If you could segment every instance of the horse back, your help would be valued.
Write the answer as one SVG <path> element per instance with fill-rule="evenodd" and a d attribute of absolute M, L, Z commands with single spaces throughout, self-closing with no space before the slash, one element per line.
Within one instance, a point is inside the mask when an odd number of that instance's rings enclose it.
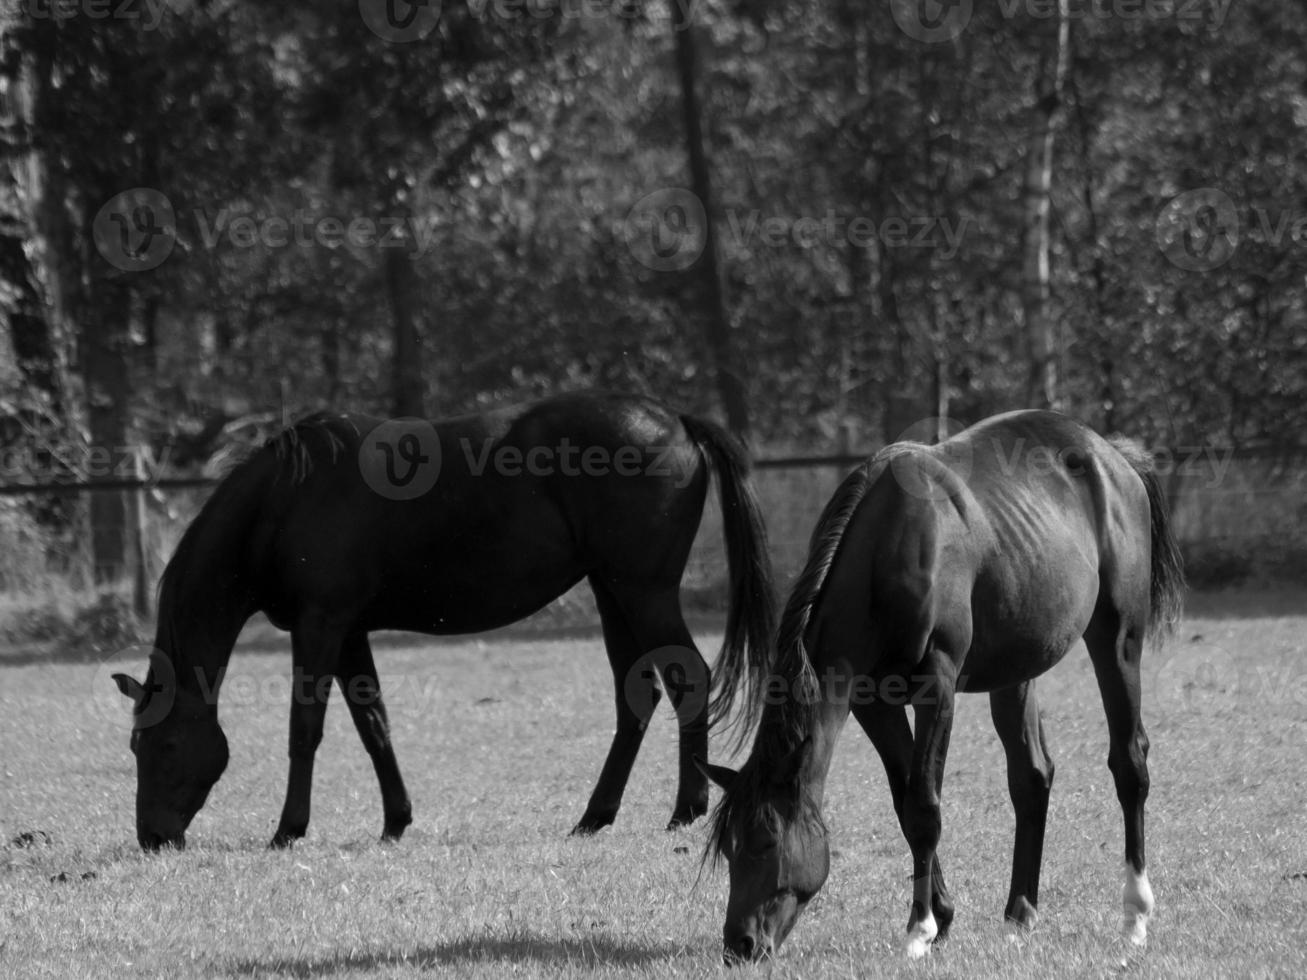
<path fill-rule="evenodd" d="M 371 626 L 460 633 L 514 621 L 542 606 L 598 567 L 611 565 L 631 576 L 660 574 L 674 565 L 677 582 L 698 525 L 707 483 L 706 467 L 676 414 L 650 399 L 611 395 L 574 394 L 487 412 L 395 428 L 396 423 L 364 415 L 317 416 L 298 424 L 267 450 L 281 459 L 252 541 L 250 566 L 262 568 L 264 601 L 288 621 L 306 603 L 340 610 L 344 618 L 361 618 Z M 430 486 L 413 495 L 397 493 L 378 475 L 387 442 L 395 443 L 402 433 L 416 433 L 422 464 Z"/>
<path fill-rule="evenodd" d="M 993 417 L 938 445 L 896 444 L 874 458 L 875 479 L 848 530 L 857 547 L 844 547 L 829 586 L 832 610 L 861 599 L 864 622 L 848 626 L 850 636 L 865 628 L 878 637 L 884 671 L 908 671 L 933 646 L 946 652 L 958 667 L 960 690 L 988 690 L 1019 682 L 1052 667 L 1084 632 L 1103 594 L 1114 602 L 1131 603 L 1148 594 L 1148 503 L 1141 481 L 1121 454 L 1090 429 L 1056 413 L 1031 411 Z"/>

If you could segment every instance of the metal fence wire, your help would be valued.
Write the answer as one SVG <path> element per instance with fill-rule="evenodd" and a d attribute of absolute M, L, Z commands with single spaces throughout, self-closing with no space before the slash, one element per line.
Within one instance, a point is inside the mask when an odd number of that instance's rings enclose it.
<path fill-rule="evenodd" d="M 1176 535 L 1199 579 L 1211 573 L 1307 576 L 1307 449 L 1269 450 L 1178 449 L 1158 451 L 1156 460 L 1167 487 Z M 80 484 L 0 485 L 0 546 L 12 555 L 30 554 L 37 545 L 14 498 L 130 491 L 145 495 L 140 536 L 132 553 L 147 556 L 146 582 L 156 580 L 180 536 L 216 483 L 211 478 L 193 477 L 145 482 L 127 479 Z M 784 589 L 802 567 L 813 525 L 840 481 L 864 456 L 839 456 L 768 458 L 755 463 L 752 477 L 766 518 L 777 581 Z M 684 580 L 688 605 L 711 608 L 724 604 L 728 574 L 717 495 L 712 491 Z M 587 598 L 570 600 L 574 614 L 587 615 L 593 609 Z M 5 570 L 0 566 L 0 592 L 7 588 Z"/>

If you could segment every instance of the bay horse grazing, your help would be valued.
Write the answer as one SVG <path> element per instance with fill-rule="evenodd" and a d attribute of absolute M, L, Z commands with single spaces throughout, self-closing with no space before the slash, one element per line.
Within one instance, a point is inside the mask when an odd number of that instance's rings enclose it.
<path fill-rule="evenodd" d="M 954 911 L 936 851 L 941 832 L 940 797 L 956 692 L 986 692 L 1005 755 L 1017 826 L 1006 918 L 1027 926 L 1034 922 L 1052 765 L 1035 698 L 1035 682 L 1083 636 L 1096 674 L 1110 734 L 1109 759 L 1125 825 L 1124 932 L 1140 946 L 1154 905 L 1145 865 L 1144 826 L 1148 742 L 1140 717 L 1140 656 L 1146 630 L 1173 625 L 1181 602 L 1182 572 L 1161 488 L 1148 455 L 1132 443 L 1108 440 L 1056 412 L 1023 411 L 993 417 L 937 445 L 893 444 L 848 475 L 826 507 L 813 534 L 809 556 L 783 613 L 769 677 L 749 677 L 750 703 L 761 716 L 754 746 L 741 771 L 704 766 L 726 793 L 718 804 L 705 857 L 729 862 L 730 892 L 723 936 L 727 963 L 762 958 L 778 948 L 829 873 L 828 838 L 821 811 L 828 770 L 841 728 L 851 710 L 882 759 L 900 826 L 913 854 L 914 885 L 905 952 L 918 959 L 948 930 Z"/>
<path fill-rule="evenodd" d="M 595 596 L 615 685 L 617 727 L 598 782 L 573 833 L 590 833 L 613 822 L 652 708 L 660 698 L 655 668 L 677 667 L 680 770 L 671 826 L 687 824 L 708 810 L 708 782 L 693 760 L 706 751 L 709 722 L 729 713 L 737 683 L 766 656 L 774 619 L 770 565 L 762 522 L 739 442 L 711 422 L 675 413 L 649 398 L 574 393 L 522 406 L 434 423 L 340 415 L 311 416 L 273 438 L 226 477 L 185 532 L 162 577 L 155 648 L 145 683 L 115 674 L 119 688 L 135 700 L 132 748 L 137 758 L 136 828 L 141 847 L 184 846 L 184 832 L 226 766 L 229 750 L 218 719 L 218 691 L 238 633 L 256 610 L 291 633 L 294 669 L 287 797 L 272 844 L 283 847 L 306 834 L 312 772 L 333 677 L 339 684 L 381 786 L 385 838 L 398 839 L 411 821 L 411 806 L 394 753 L 367 634 L 383 628 L 452 635 L 481 631 L 522 620 L 587 577 Z M 682 616 L 678 590 L 714 470 L 719 483 L 731 589 L 725 643 L 713 683 Z"/>

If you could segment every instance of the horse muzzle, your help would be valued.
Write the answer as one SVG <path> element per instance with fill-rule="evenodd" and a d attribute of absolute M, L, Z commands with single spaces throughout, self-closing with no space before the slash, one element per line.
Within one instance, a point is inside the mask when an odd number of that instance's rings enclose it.
<path fill-rule="evenodd" d="M 741 934 L 724 941 L 723 952 L 723 962 L 728 968 L 769 959 L 773 954 L 774 949 L 770 941 L 765 939 L 760 940 L 749 934 Z"/>

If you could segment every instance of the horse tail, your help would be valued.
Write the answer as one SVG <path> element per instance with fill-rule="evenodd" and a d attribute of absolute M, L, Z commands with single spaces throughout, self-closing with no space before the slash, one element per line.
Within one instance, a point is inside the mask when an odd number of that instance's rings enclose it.
<path fill-rule="evenodd" d="M 710 717 L 713 725 L 729 717 L 739 692 L 745 692 L 744 729 L 751 727 L 761 704 L 768 655 L 775 625 L 776 603 L 765 521 L 748 475 L 749 465 L 746 450 L 728 431 L 711 422 L 689 416 L 681 416 L 683 428 L 717 475 L 729 572 L 730 594 L 723 649 L 713 672 Z"/>
<path fill-rule="evenodd" d="M 1131 466 L 1145 486 L 1149 504 L 1151 557 L 1150 580 L 1150 627 L 1164 636 L 1172 632 L 1180 617 L 1185 585 L 1181 553 L 1173 534 L 1165 491 L 1156 471 L 1152 454 L 1134 441 L 1123 438 L 1113 438 L 1112 444 Z"/>

